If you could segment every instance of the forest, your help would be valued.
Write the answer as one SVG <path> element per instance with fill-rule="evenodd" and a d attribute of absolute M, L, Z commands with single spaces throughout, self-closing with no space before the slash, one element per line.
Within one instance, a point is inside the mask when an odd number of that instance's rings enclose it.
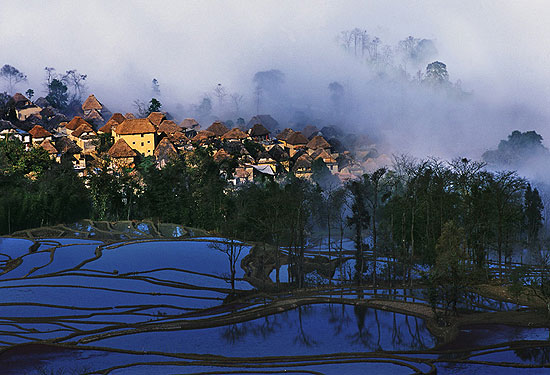
<path fill-rule="evenodd" d="M 515 250 L 527 249 L 544 263 L 541 251 L 547 242 L 541 231 L 543 203 L 537 189 L 512 171 L 493 172 L 487 169 L 485 163 L 464 158 L 447 161 L 432 159 L 420 160 L 405 156 L 394 156 L 394 164 L 341 185 L 330 179 L 330 173 L 322 163 L 317 163 L 311 180 L 296 178 L 291 172 L 283 179 L 266 178 L 238 187 L 229 184 L 226 178 L 233 167 L 231 161 L 215 162 L 207 148 L 198 148 L 158 170 L 150 158 L 144 158 L 135 170 L 110 171 L 107 162 L 98 164 L 94 173 L 83 179 L 77 176 L 70 164 L 53 162 L 43 149 L 35 148 L 26 153 L 18 141 L 6 139 L 0 143 L 0 186 L 3 192 L 0 198 L 0 232 L 6 234 L 26 228 L 73 222 L 85 218 L 111 221 L 141 219 L 174 223 L 208 230 L 228 238 L 264 242 L 275 247 L 277 255 L 282 247 L 289 248 L 292 284 L 299 288 L 306 286 L 304 267 L 304 250 L 320 237 L 326 240 L 330 258 L 341 256 L 343 240 L 353 238 L 356 250 L 353 280 L 356 284 L 393 285 L 412 282 L 411 271 L 414 265 L 425 265 L 427 270 L 425 281 L 435 286 L 452 285 L 457 291 L 470 284 L 501 276 Z M 496 260 L 500 274 L 488 268 Z M 377 264 L 379 256 L 390 261 Z"/>

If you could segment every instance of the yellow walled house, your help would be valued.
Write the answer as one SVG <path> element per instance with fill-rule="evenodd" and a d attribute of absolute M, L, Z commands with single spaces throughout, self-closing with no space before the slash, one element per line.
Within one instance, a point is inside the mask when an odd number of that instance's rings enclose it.
<path fill-rule="evenodd" d="M 153 156 L 156 145 L 156 129 L 149 119 L 127 119 L 125 120 L 113 130 L 113 135 L 115 143 L 122 138 L 127 144 L 127 145 L 144 156 Z"/>
<path fill-rule="evenodd" d="M 86 123 L 81 125 L 74 131 L 70 134 L 69 138 L 75 142 L 83 151 L 85 153 L 90 153 L 95 151 L 95 145 L 94 143 L 97 138 L 97 134 L 92 128 L 91 126 Z"/>

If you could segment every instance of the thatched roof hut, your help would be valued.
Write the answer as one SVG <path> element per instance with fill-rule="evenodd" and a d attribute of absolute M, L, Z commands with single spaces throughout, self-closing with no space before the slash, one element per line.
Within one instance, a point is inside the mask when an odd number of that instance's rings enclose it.
<path fill-rule="evenodd" d="M 247 134 L 238 128 L 234 128 L 223 134 L 221 138 L 224 140 L 242 140 L 248 138 L 248 134 Z"/>
<path fill-rule="evenodd" d="M 164 120 L 158 127 L 157 131 L 160 133 L 163 132 L 168 135 L 171 134 L 182 131 L 181 130 L 181 129 L 174 121 L 168 120 Z"/>
<path fill-rule="evenodd" d="M 114 121 L 118 124 L 122 123 L 125 119 L 126 121 L 126 117 L 120 113 L 114 113 L 108 121 L 108 122 L 112 120 Z"/>
<path fill-rule="evenodd" d="M 166 116 L 164 113 L 160 112 L 153 112 L 148 115 L 147 119 L 156 127 L 160 126 L 161 123 L 165 120 L 166 120 Z"/>
<path fill-rule="evenodd" d="M 307 143 L 306 147 L 313 150 L 322 149 L 330 149 L 331 145 L 321 136 L 319 135 L 314 137 Z"/>
<path fill-rule="evenodd" d="M 82 105 L 82 109 L 86 114 L 88 111 L 95 110 L 93 109 L 100 111 L 103 109 L 103 106 L 92 93 L 84 102 Z"/>
<path fill-rule="evenodd" d="M 50 137 L 52 136 L 52 134 L 41 126 L 40 125 L 36 125 L 28 132 L 31 134 L 32 138 L 38 138 L 36 139 Z"/>
<path fill-rule="evenodd" d="M 295 146 L 301 145 L 305 145 L 310 141 L 300 132 L 293 132 L 287 137 L 286 141 L 288 145 L 289 144 Z"/>
<path fill-rule="evenodd" d="M 213 123 L 212 124 L 212 125 L 206 129 L 206 130 L 214 133 L 216 137 L 220 137 L 222 136 L 230 130 L 221 122 L 217 121 Z"/>
<path fill-rule="evenodd" d="M 125 119 L 121 124 L 117 126 L 115 130 L 114 130 L 116 134 L 120 135 L 139 134 L 151 133 L 155 133 L 155 128 L 151 122 L 147 119 Z"/>
<path fill-rule="evenodd" d="M 50 155 L 57 154 L 58 152 L 58 151 L 49 139 L 45 139 L 39 146 L 46 150 Z"/>
<path fill-rule="evenodd" d="M 91 124 L 90 124 L 81 117 L 80 116 L 76 116 L 65 126 L 67 130 L 75 131 L 80 125 L 86 124 L 89 126 L 91 126 Z"/>
<path fill-rule="evenodd" d="M 109 149 L 108 154 L 110 156 L 113 158 L 132 158 L 137 156 L 137 154 L 127 143 L 124 139 L 120 138 L 122 139 L 117 140 L 113 146 Z"/>

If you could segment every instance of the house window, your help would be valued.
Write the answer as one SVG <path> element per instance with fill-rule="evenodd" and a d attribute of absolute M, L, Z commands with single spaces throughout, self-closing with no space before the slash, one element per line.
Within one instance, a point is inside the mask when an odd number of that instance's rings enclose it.
<path fill-rule="evenodd" d="M 141 135 L 142 139 L 144 136 L 143 132 Z"/>
<path fill-rule="evenodd" d="M 150 144 L 150 141 L 147 141 L 148 144 Z"/>
<path fill-rule="evenodd" d="M 144 146 L 144 142 L 141 142 L 141 146 L 143 147 Z"/>
<path fill-rule="evenodd" d="M 133 141 L 132 144 L 135 145 L 135 141 Z"/>

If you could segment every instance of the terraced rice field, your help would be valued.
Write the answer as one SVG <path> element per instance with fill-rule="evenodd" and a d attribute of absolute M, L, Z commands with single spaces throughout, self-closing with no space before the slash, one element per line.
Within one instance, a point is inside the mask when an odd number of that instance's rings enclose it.
<path fill-rule="evenodd" d="M 181 237 L 187 230 L 176 226 L 161 231 L 152 224 L 120 223 L 115 226 L 89 222 L 69 228 L 71 235 L 78 238 L 0 238 L 0 374 L 267 374 L 280 373 L 311 374 L 420 374 L 477 372 L 482 373 L 540 373 L 548 361 L 548 330 L 543 328 L 467 327 L 460 332 L 457 341 L 442 349 L 422 318 L 414 314 L 408 315 L 386 310 L 380 301 L 402 301 L 425 307 L 425 291 L 405 289 L 358 290 L 347 285 L 303 292 L 299 298 L 289 292 L 272 295 L 257 292 L 247 280 L 246 258 L 251 246 L 245 245 L 237 261 L 236 290 L 232 292 L 228 280 L 228 257 L 210 244 L 225 241 L 215 237 Z M 501 311 L 518 307 L 474 295 L 466 308 L 476 311 Z M 505 359 L 516 367 L 501 367 Z M 517 346 L 518 340 L 529 340 L 527 345 Z"/>

